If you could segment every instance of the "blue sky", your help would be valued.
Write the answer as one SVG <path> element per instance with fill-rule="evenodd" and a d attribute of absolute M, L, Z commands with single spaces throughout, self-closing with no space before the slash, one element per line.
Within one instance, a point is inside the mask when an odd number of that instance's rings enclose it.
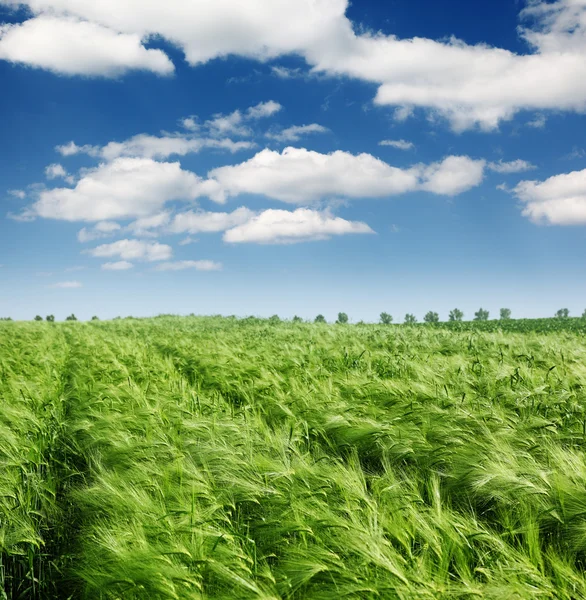
<path fill-rule="evenodd" d="M 510 307 L 516 317 L 549 316 L 563 306 L 580 315 L 586 306 L 585 258 L 586 226 L 586 0 L 529 1 L 395 0 L 385 2 L 332 0 L 165 0 L 28 0 L 24 3 L 0 0 L 0 137 L 0 315 L 22 320 L 51 313 L 60 319 L 73 312 L 81 318 L 172 313 L 303 316 L 349 314 L 352 320 L 376 320 L 383 310 L 401 322 L 406 312 L 438 311 L 443 319 L 456 306 L 470 318 L 481 305 L 497 317 L 499 307 Z"/>

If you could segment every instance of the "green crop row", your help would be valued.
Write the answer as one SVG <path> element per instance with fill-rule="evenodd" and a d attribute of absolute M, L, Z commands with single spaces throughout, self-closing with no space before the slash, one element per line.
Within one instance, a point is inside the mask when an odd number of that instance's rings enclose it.
<path fill-rule="evenodd" d="M 466 598 L 511 599 L 546 598 L 572 600 L 586 597 L 586 345 L 570 330 L 488 328 L 493 322 L 408 326 L 327 326 L 302 323 L 163 317 L 155 319 L 63 324 L 0 323 L 0 597 L 10 598 L 169 599 L 277 599 L 384 598 L 405 600 Z"/>

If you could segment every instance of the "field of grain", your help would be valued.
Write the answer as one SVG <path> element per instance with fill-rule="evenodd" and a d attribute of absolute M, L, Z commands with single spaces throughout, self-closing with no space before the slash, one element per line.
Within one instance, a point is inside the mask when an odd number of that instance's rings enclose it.
<path fill-rule="evenodd" d="M 334 325 L 209 318 L 164 318 L 83 323 L 0 323 L 0 599 L 366 599 L 581 599 L 586 597 L 586 349 L 582 320 L 410 326 Z"/>

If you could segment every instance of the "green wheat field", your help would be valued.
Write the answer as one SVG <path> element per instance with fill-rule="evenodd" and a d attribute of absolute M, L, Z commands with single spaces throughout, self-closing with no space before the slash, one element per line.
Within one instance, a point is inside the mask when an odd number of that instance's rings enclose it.
<path fill-rule="evenodd" d="M 0 599 L 403 599 L 584 599 L 586 593 L 586 318 L 404 326 L 311 324 L 250 319 L 163 317 L 82 323 L 0 323 Z"/>

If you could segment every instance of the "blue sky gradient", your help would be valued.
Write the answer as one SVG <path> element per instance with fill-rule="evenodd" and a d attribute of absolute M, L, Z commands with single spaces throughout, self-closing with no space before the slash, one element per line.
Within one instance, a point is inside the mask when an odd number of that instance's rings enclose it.
<path fill-rule="evenodd" d="M 478 120 L 463 128 L 456 125 L 459 106 L 455 100 L 445 112 L 432 105 L 415 107 L 407 119 L 398 118 L 397 105 L 374 102 L 380 84 L 350 73 L 311 72 L 312 65 L 300 50 L 261 60 L 235 53 L 189 65 L 181 45 L 160 37 L 141 36 L 144 49 L 161 49 L 175 66 L 170 76 L 126 66 L 120 74 L 83 72 L 83 60 L 70 75 L 66 58 L 57 58 L 52 66 L 38 66 L 17 44 L 35 44 L 51 56 L 51 38 L 10 39 L 22 24 L 56 10 L 66 23 L 93 22 L 90 13 L 73 13 L 65 0 L 30 1 L 28 11 L 8 0 L 0 0 L 0 115 L 0 203 L 0 315 L 21 320 L 54 313 L 58 320 L 73 312 L 81 318 L 155 315 L 161 313 L 229 314 L 312 318 L 322 312 L 330 321 L 342 310 L 354 320 L 377 320 L 381 310 L 391 313 L 398 322 L 410 311 L 420 318 L 430 309 L 446 320 L 449 310 L 459 306 L 469 318 L 482 305 L 496 318 L 500 307 L 510 307 L 516 317 L 552 316 L 563 305 L 575 316 L 586 308 L 585 258 L 586 211 L 585 88 L 568 89 L 576 97 L 573 108 L 527 97 L 516 100 L 514 114 L 500 118 L 495 127 Z M 41 214 L 38 202 L 56 189 L 72 189 L 71 202 L 78 202 L 79 181 L 118 158 L 81 154 L 62 156 L 55 147 L 73 142 L 98 148 L 142 134 L 248 142 L 249 147 L 234 153 L 215 148 L 151 159 L 159 163 L 180 163 L 182 169 L 205 180 L 216 167 L 243 165 L 265 149 L 280 153 L 288 146 L 328 156 L 337 150 L 354 156 L 365 153 L 396 168 L 427 167 L 455 155 L 484 163 L 480 181 L 471 181 L 455 194 L 420 189 L 396 194 L 346 194 L 335 186 L 316 199 L 308 195 L 293 203 L 284 202 L 276 192 L 257 193 L 242 171 L 231 171 L 227 201 L 222 204 L 205 195 L 165 201 L 149 215 L 167 212 L 180 220 L 187 211 L 228 213 L 245 206 L 253 216 L 305 209 L 343 228 L 365 224 L 375 233 L 311 233 L 280 244 L 275 223 L 264 223 L 265 244 L 251 238 L 235 243 L 223 239 L 228 228 L 212 232 L 174 234 L 167 224 L 139 234 L 127 228 L 141 216 L 67 219 L 57 208 L 51 216 Z M 450 46 L 453 35 L 470 48 L 505 49 L 519 55 L 542 54 L 523 39 L 518 26 L 528 21 L 519 14 L 528 6 L 553 10 L 549 17 L 537 16 L 533 28 L 570 55 L 586 58 L 586 1 L 570 0 L 551 2 L 393 0 L 388 2 L 357 0 L 344 13 L 359 37 L 375 32 L 401 40 L 419 38 Z M 169 246 L 173 256 L 157 259 L 92 256 L 96 248 L 124 239 Z M 239 110 L 247 133 L 207 131 L 205 121 Z M 541 211 L 543 187 L 526 189 L 521 182 L 541 182 L 568 173 L 571 192 L 559 178 L 547 185 L 548 209 L 539 220 L 523 213 L 528 205 Z M 120 224 L 115 234 L 80 243 L 77 232 L 103 221 Z M 317 124 L 328 130 L 282 141 L 272 138 L 288 127 Z M 158 270 L 181 261 L 213 261 L 215 269 Z M 246 118 L 248 108 L 271 101 L 280 105 L 280 110 L 258 118 Z M 47 165 L 61 164 L 70 179 L 45 177 Z M 448 62 L 435 68 L 461 78 L 466 67 Z M 525 161 L 509 172 L 494 172 L 489 165 Z M 191 133 L 180 124 L 187 116 L 197 120 L 201 129 Z M 129 270 L 103 270 L 104 263 L 131 262 Z M 378 145 L 383 139 L 412 143 L 409 149 Z M 291 186 L 303 190 L 308 178 L 302 174 Z M 543 89 L 551 83 L 544 72 Z M 98 194 L 94 204 L 108 200 Z"/>

